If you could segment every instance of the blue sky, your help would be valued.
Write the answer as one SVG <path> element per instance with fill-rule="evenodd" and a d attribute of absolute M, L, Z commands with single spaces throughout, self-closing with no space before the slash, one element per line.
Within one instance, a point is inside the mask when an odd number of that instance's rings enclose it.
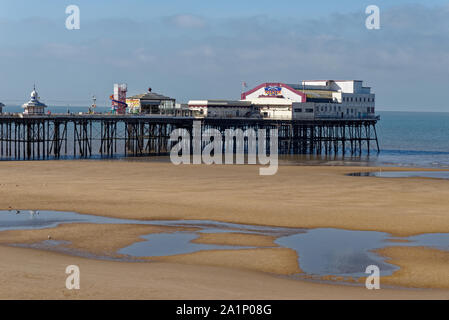
<path fill-rule="evenodd" d="M 32 86 L 35 81 L 42 99 L 52 105 L 88 105 L 92 93 L 97 96 L 100 104 L 105 104 L 115 82 L 128 82 L 129 94 L 141 93 L 150 87 L 157 92 L 174 97 L 181 103 L 192 99 L 215 98 L 239 99 L 242 81 L 246 81 L 250 87 L 266 81 L 297 82 L 303 79 L 363 79 L 377 94 L 377 109 L 382 110 L 449 111 L 446 94 L 449 83 L 449 7 L 448 1 L 356 1 L 352 0 L 334 1 L 251 1 L 180 0 L 172 1 L 128 1 L 100 0 L 78 1 L 42 0 L 38 1 L 2 0 L 0 4 L 0 101 L 9 104 L 20 104 L 27 99 Z M 81 13 L 81 29 L 69 31 L 65 27 L 65 7 L 71 4 L 79 5 Z M 367 30 L 365 26 L 365 7 L 372 4 L 381 8 L 381 30 Z"/>

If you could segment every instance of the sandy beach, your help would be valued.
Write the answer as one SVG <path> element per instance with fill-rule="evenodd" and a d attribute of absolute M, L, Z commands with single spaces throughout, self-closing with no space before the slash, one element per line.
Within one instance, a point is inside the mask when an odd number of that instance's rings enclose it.
<path fill-rule="evenodd" d="M 431 233 L 447 233 L 449 229 L 449 181 L 423 178 L 396 179 L 346 176 L 345 173 L 379 170 L 373 167 L 281 166 L 275 176 L 258 176 L 258 166 L 175 166 L 169 163 L 112 161 L 85 161 L 0 162 L 0 210 L 21 209 L 69 211 L 113 217 L 151 220 L 164 219 L 198 219 L 259 225 L 305 228 L 335 228 L 389 232 L 392 237 Z M 288 278 L 290 274 L 301 272 L 295 251 L 272 245 L 274 238 L 239 234 L 231 237 L 217 234 L 204 236 L 196 240 L 201 243 L 256 245 L 267 248 L 227 251 L 207 251 L 154 259 L 148 262 L 121 262 L 97 260 L 71 256 L 61 253 L 7 246 L 12 243 L 31 243 L 45 240 L 50 232 L 55 239 L 71 241 L 73 248 L 88 252 L 113 254 L 117 249 L 138 241 L 140 235 L 167 231 L 162 227 L 135 225 L 110 225 L 70 224 L 48 230 L 8 231 L 0 232 L 0 250 L 2 255 L 0 273 L 0 298 L 53 298 L 222 299 L 383 299 L 426 298 L 449 299 L 449 253 L 434 249 L 397 247 L 378 251 L 402 269 L 384 280 L 386 285 L 403 287 L 373 291 L 347 285 L 319 283 Z M 65 267 L 69 264 L 78 264 L 82 271 L 82 289 L 76 292 L 65 289 Z M 394 168 L 382 168 L 382 170 L 405 170 Z"/>

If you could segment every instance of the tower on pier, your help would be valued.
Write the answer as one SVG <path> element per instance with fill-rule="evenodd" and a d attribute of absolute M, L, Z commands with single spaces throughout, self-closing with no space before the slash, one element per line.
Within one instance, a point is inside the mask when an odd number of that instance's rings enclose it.
<path fill-rule="evenodd" d="M 30 100 L 26 103 L 22 105 L 22 108 L 24 108 L 24 110 L 23 114 L 33 115 L 34 114 L 44 114 L 46 106 L 45 104 L 39 101 L 39 97 L 35 87 L 35 85 L 32 92 L 31 91 L 31 96 Z"/>

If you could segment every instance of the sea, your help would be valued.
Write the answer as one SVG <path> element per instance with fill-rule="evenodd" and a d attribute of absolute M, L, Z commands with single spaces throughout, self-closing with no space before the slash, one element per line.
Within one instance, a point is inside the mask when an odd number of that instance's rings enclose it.
<path fill-rule="evenodd" d="M 415 112 L 379 111 L 380 120 L 376 126 L 380 149 L 379 154 L 374 150 L 368 155 L 366 151 L 360 156 L 320 156 L 312 155 L 280 156 L 280 164 L 307 165 L 350 165 L 377 166 L 381 165 L 388 166 L 437 168 L 449 168 L 449 112 Z M 54 106 L 47 109 L 53 113 L 72 113 L 87 112 L 89 107 L 60 107 Z M 3 112 L 21 112 L 22 108 L 18 106 L 6 106 Z M 110 107 L 97 107 L 96 112 L 106 113 L 110 111 Z M 156 159 L 146 159 L 151 162 Z M 145 161 L 144 158 L 138 161 Z"/>
<path fill-rule="evenodd" d="M 372 159 L 385 164 L 390 164 L 403 166 L 449 168 L 449 113 L 443 112 L 386 112 L 379 112 L 380 118 L 377 128 L 381 152 Z"/>

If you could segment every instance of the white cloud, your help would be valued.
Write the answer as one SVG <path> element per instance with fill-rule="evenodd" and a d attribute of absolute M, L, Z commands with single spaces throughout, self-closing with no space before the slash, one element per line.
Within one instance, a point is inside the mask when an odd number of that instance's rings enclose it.
<path fill-rule="evenodd" d="M 206 25 L 206 21 L 202 18 L 198 16 L 194 15 L 186 14 L 180 14 L 178 15 L 172 16 L 168 18 L 167 17 L 167 22 L 180 28 L 204 28 Z"/>

